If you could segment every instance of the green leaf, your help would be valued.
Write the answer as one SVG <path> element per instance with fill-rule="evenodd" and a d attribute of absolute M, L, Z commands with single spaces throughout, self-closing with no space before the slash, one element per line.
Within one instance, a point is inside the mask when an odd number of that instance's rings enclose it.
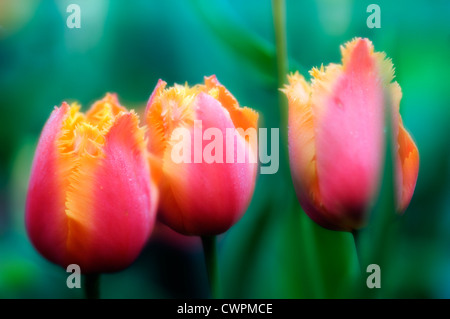
<path fill-rule="evenodd" d="M 200 18 L 205 24 L 220 41 L 237 56 L 245 61 L 261 73 L 269 83 L 277 84 L 276 54 L 275 44 L 267 41 L 250 30 L 238 19 L 233 14 L 233 12 L 220 1 L 216 2 L 201 0 L 190 1 L 193 8 Z M 293 59 L 289 57 L 289 71 L 300 71 L 303 75 L 308 76 L 307 69 Z"/>
<path fill-rule="evenodd" d="M 259 37 L 246 28 L 241 22 L 234 18 L 227 8 L 220 2 L 215 2 L 199 0 L 191 1 L 193 7 L 200 17 L 211 30 L 217 38 L 221 40 L 231 50 L 240 57 L 259 70 L 267 77 L 275 79 L 276 73 L 276 64 L 275 50 L 274 46 Z"/>

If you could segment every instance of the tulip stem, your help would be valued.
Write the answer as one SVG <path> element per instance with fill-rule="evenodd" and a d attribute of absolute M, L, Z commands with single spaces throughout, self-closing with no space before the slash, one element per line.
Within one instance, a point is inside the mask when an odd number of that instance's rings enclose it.
<path fill-rule="evenodd" d="M 84 287 L 85 295 L 86 299 L 99 299 L 100 297 L 100 274 L 86 274 L 84 280 Z"/>
<path fill-rule="evenodd" d="M 278 89 L 282 89 L 287 81 L 287 73 L 289 69 L 289 64 L 287 48 L 286 25 L 286 13 L 285 0 L 272 0 L 272 7 L 274 31 L 275 35 L 276 56 L 277 78 L 277 85 Z M 279 108 L 279 123 L 281 138 L 282 145 L 288 145 L 288 103 L 286 96 L 280 91 L 278 92 Z M 283 165 L 288 163 L 288 147 L 283 147 L 280 153 L 280 163 L 284 164 L 279 166 L 281 173 L 286 175 L 287 180 L 290 180 L 289 170 L 283 169 L 288 165 Z"/>
<path fill-rule="evenodd" d="M 285 0 L 272 0 L 273 16 L 274 26 L 275 32 L 276 52 L 277 64 L 279 87 L 281 88 L 286 80 L 286 73 L 288 70 L 287 47 L 286 35 L 285 18 Z"/>
<path fill-rule="evenodd" d="M 353 230 L 352 233 L 354 239 L 356 255 L 359 266 L 359 268 L 362 275 L 364 273 L 363 268 L 361 246 L 359 232 L 358 230 Z"/>
<path fill-rule="evenodd" d="M 216 236 L 201 236 L 206 265 L 211 294 L 212 298 L 216 299 L 219 298 L 219 283 L 217 253 Z"/>
<path fill-rule="evenodd" d="M 287 78 L 286 75 L 288 71 L 288 56 L 287 51 L 286 28 L 286 19 L 285 0 L 272 0 L 273 21 L 274 25 L 275 32 L 276 52 L 277 74 L 278 80 L 278 88 L 283 88 Z M 281 121 L 282 127 L 287 127 L 286 122 L 287 124 L 287 101 L 284 95 L 279 92 L 279 96 L 281 112 Z"/>

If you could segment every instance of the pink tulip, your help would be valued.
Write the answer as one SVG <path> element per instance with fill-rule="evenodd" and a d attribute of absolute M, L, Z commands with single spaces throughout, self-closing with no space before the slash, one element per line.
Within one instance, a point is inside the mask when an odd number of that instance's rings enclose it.
<path fill-rule="evenodd" d="M 79 112 L 79 106 L 64 103 L 53 111 L 42 132 L 36 151 L 30 178 L 26 207 L 26 226 L 30 239 L 38 251 L 49 260 L 64 267 L 70 264 L 78 264 L 83 273 L 94 273 L 118 271 L 130 265 L 138 255 L 146 242 L 153 227 L 157 201 L 157 191 L 150 178 L 143 130 L 138 127 L 139 121 L 138 117 L 133 111 L 129 112 L 120 105 L 115 95 L 108 94 L 104 99 L 98 102 L 85 114 Z"/>
<path fill-rule="evenodd" d="M 397 82 L 392 82 L 394 76 L 393 65 L 384 53 L 374 52 L 373 45 L 369 40 L 357 38 L 341 48 L 343 58 L 342 65 L 331 64 L 325 68 L 313 69 L 311 73 L 312 79 L 310 84 L 298 72 L 288 77 L 289 83 L 284 90 L 289 102 L 289 155 L 292 176 L 298 199 L 306 212 L 315 222 L 328 229 L 351 231 L 363 227 L 366 223 L 368 218 L 367 214 L 379 190 L 384 157 L 385 139 L 385 112 L 389 111 L 392 115 L 396 149 L 396 190 L 398 202 L 398 212 L 403 212 L 407 207 L 412 197 L 418 175 L 419 161 L 418 150 L 412 139 L 403 126 L 399 111 L 399 105 L 401 98 L 401 89 Z"/>
<path fill-rule="evenodd" d="M 160 80 L 149 100 L 146 111 L 146 121 L 149 133 L 149 146 L 150 160 L 154 166 L 160 168 L 156 175 L 159 182 L 161 200 L 159 211 L 161 221 L 181 234 L 205 236 L 223 233 L 239 220 L 248 207 L 255 186 L 257 163 L 249 159 L 256 158 L 257 150 L 256 141 L 247 138 L 237 131 L 237 128 L 256 130 L 258 114 L 250 108 L 241 108 L 236 100 L 225 87 L 218 82 L 215 76 L 205 77 L 205 83 L 192 87 L 177 85 L 166 89 L 166 82 Z M 202 156 L 212 140 L 223 145 L 223 153 L 218 157 L 219 161 L 209 162 Z M 189 152 L 188 161 L 178 162 L 173 159 L 174 148 L 181 143 Z M 226 133 L 227 129 L 237 136 L 232 141 L 234 152 L 231 156 L 232 162 L 227 162 L 225 149 L 227 142 Z M 205 136 L 207 129 L 217 129 L 222 136 L 206 140 Z M 175 132 L 183 129 L 190 135 L 181 141 Z M 244 161 L 238 162 L 237 153 L 245 154 Z M 196 135 L 203 139 L 199 145 Z"/>

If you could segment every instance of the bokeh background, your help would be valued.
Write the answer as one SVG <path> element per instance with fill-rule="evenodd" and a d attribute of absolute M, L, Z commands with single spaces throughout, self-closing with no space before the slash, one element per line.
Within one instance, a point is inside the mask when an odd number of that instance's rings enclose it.
<path fill-rule="evenodd" d="M 200 83 L 205 75 L 215 74 L 241 103 L 260 111 L 260 127 L 280 127 L 282 122 L 279 105 L 275 41 L 271 1 L 240 1 L 236 0 L 196 1 L 174 0 L 163 1 L 61 0 L 0 0 L 0 298 L 83 298 L 81 289 L 67 289 L 65 270 L 49 263 L 36 252 L 27 237 L 24 226 L 24 207 L 31 162 L 40 131 L 53 108 L 63 101 L 78 101 L 85 108 L 108 92 L 117 92 L 124 106 L 141 112 L 159 77 L 170 83 Z M 371 296 L 393 298 L 450 298 L 450 86 L 450 1 L 375 1 L 381 7 L 381 29 L 369 29 L 366 24 L 368 1 L 334 0 L 296 1 L 286 1 L 286 27 L 290 70 L 300 70 L 305 76 L 311 67 L 340 61 L 339 46 L 357 36 L 371 38 L 377 51 L 385 51 L 396 67 L 396 79 L 404 90 L 400 107 L 404 123 L 418 145 L 420 156 L 420 172 L 414 197 L 406 213 L 393 221 L 394 228 L 377 230 L 382 239 L 382 288 Z M 352 234 L 324 230 L 309 220 L 296 201 L 286 159 L 286 143 L 282 140 L 280 166 L 278 174 L 259 176 L 251 205 L 241 221 L 219 239 L 219 261 L 222 295 L 229 298 L 329 298 L 366 296 L 354 286 L 360 275 Z M 122 272 L 103 276 L 101 295 L 106 298 L 207 298 L 209 294 L 202 251 L 199 238 L 182 238 L 159 225 L 142 254 L 132 266 Z M 66 8 L 71 2 L 81 6 L 81 29 L 66 28 Z"/>

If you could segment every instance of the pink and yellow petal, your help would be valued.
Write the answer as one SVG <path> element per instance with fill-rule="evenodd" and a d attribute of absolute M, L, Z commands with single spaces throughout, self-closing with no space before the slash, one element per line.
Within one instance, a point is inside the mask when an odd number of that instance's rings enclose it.
<path fill-rule="evenodd" d="M 232 120 L 236 128 L 241 128 L 245 131 L 249 128 L 257 130 L 258 126 L 258 113 L 252 109 L 245 107 L 240 107 L 238 102 L 235 98 L 217 79 L 215 75 L 211 75 L 213 76 L 205 77 L 205 88 L 206 86 L 205 94 L 214 89 L 218 90 L 217 99 L 221 104 L 229 113 Z M 252 148 L 255 154 L 257 151 L 257 144 L 251 140 L 247 140 L 247 142 L 251 143 Z"/>
<path fill-rule="evenodd" d="M 64 177 L 67 172 L 62 171 L 59 165 L 59 159 L 58 140 L 62 133 L 63 122 L 70 116 L 70 106 L 64 102 L 61 107 L 54 110 L 44 127 L 36 150 L 30 177 L 26 206 L 26 215 L 25 220 L 28 233 L 33 244 L 40 253 L 51 261 L 59 264 L 63 263 L 66 257 L 67 218 L 64 211 L 65 203 L 65 195 L 66 183 Z"/>
<path fill-rule="evenodd" d="M 139 129 L 137 116 L 133 113 L 121 113 L 116 118 L 111 128 L 105 137 L 105 143 L 99 158 L 88 156 L 83 157 L 78 169 L 72 178 L 71 191 L 68 196 L 69 237 L 68 242 L 68 249 L 74 259 L 78 260 L 83 267 L 83 272 L 116 271 L 127 266 L 135 259 L 145 243 L 153 226 L 157 200 L 157 195 L 150 179 L 150 172 L 145 154 L 144 135 L 143 131 Z"/>
<path fill-rule="evenodd" d="M 335 228 L 331 222 L 327 220 L 327 214 L 324 207 L 321 206 L 321 202 L 319 190 L 316 166 L 316 155 L 315 142 L 314 121 L 311 106 L 311 87 L 300 74 L 297 72 L 288 77 L 289 84 L 282 91 L 288 96 L 289 110 L 289 125 L 288 134 L 290 167 L 294 185 L 297 194 L 299 194 L 299 200 L 305 212 L 316 222 L 324 227 L 331 229 Z"/>
<path fill-rule="evenodd" d="M 161 80 L 159 80 L 151 96 L 148 101 L 145 113 L 148 132 L 149 147 L 149 151 L 157 157 L 161 157 L 164 152 L 166 139 L 165 129 L 162 123 L 163 118 L 162 111 L 162 106 L 160 100 L 160 96 L 162 95 L 167 83 Z"/>
<path fill-rule="evenodd" d="M 250 163 L 250 147 L 240 135 L 236 134 L 234 141 L 234 154 L 233 163 L 226 163 L 226 148 L 223 149 L 222 163 L 206 163 L 203 158 L 202 163 L 174 163 L 171 158 L 171 148 L 168 148 L 164 158 L 164 172 L 167 179 L 167 184 L 162 192 L 170 191 L 169 201 L 173 199 L 174 204 L 170 204 L 166 208 L 163 202 L 162 220 L 169 224 L 176 230 L 184 234 L 193 234 L 211 235 L 224 232 L 239 219 L 248 206 L 253 190 L 256 174 L 256 163 Z M 222 133 L 222 145 L 226 146 L 226 129 L 235 129 L 229 114 L 216 99 L 204 93 L 200 93 L 197 97 L 195 103 L 196 119 L 202 121 L 202 127 L 197 126 L 190 129 L 190 142 L 192 159 L 194 162 L 194 134 L 201 134 L 209 128 L 219 129 Z M 245 163 L 237 163 L 237 155 L 239 151 L 245 153 Z M 201 150 L 202 154 L 207 142 L 203 142 Z"/>
<path fill-rule="evenodd" d="M 295 179 L 298 183 L 302 183 L 304 188 L 311 190 L 313 198 L 315 196 L 314 191 L 317 187 L 317 179 L 315 157 L 316 153 L 315 146 L 314 122 L 311 107 L 311 90 L 309 85 L 298 72 L 288 77 L 289 83 L 283 91 L 287 95 L 289 104 L 289 126 L 288 130 L 289 148 L 289 152 L 291 164 L 291 171 L 294 176 L 299 177 Z"/>
<path fill-rule="evenodd" d="M 375 58 L 372 54 L 370 43 L 366 40 L 360 39 L 349 44 L 344 51 L 342 72 L 336 72 L 335 76 L 328 78 L 329 84 L 318 86 L 313 85 L 313 110 L 315 125 L 317 171 L 322 202 L 329 212 L 336 215 L 337 220 L 341 220 L 341 227 L 347 229 L 353 229 L 361 227 L 364 222 L 364 213 L 370 204 L 377 189 L 379 172 L 381 167 L 383 144 L 384 102 L 383 97 L 383 90 Z"/>
<path fill-rule="evenodd" d="M 87 121 L 92 125 L 95 125 L 101 132 L 105 132 L 111 126 L 111 122 L 113 118 L 122 112 L 127 112 L 126 108 L 121 105 L 116 94 L 114 93 L 107 93 L 105 97 L 101 100 L 95 102 L 86 114 Z"/>
<path fill-rule="evenodd" d="M 168 139 L 175 128 L 181 125 L 188 125 L 193 123 L 193 112 L 191 104 L 194 98 L 196 89 L 178 85 L 165 89 L 166 82 L 159 80 L 148 102 L 146 110 L 146 122 L 148 126 L 149 148 L 150 153 L 160 158 L 163 156 Z"/>

